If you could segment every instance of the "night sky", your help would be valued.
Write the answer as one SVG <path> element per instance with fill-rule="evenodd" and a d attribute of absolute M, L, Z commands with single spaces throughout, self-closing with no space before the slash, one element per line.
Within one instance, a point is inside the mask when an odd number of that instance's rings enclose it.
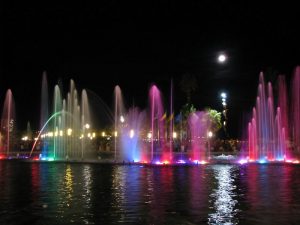
<path fill-rule="evenodd" d="M 52 95 L 54 85 L 61 79 L 65 90 L 68 90 L 69 79 L 73 78 L 78 89 L 86 88 L 96 93 L 111 107 L 113 100 L 113 90 L 115 85 L 120 85 L 128 106 L 134 104 L 144 108 L 147 104 L 148 89 L 153 81 L 160 88 L 167 103 L 169 98 L 170 80 L 174 80 L 175 109 L 178 110 L 185 102 L 184 93 L 180 90 L 179 83 L 183 74 L 190 73 L 197 78 L 199 89 L 193 94 L 192 101 L 198 110 L 208 106 L 220 110 L 222 109 L 219 93 L 224 90 L 228 92 L 229 123 L 229 131 L 232 137 L 241 137 L 245 120 L 255 102 L 259 71 L 265 71 L 268 79 L 275 83 L 277 74 L 286 74 L 289 79 L 295 66 L 300 64 L 299 8 L 294 5 L 288 5 L 287 1 L 269 4 L 239 1 L 149 1 L 134 2 L 110 0 L 100 0 L 97 5 L 90 5 L 87 0 L 81 3 L 63 4 L 46 3 L 41 1 L 32 5 L 25 0 L 14 4 L 10 1 L 6 1 L 1 9 L 1 42 L 0 89 L 0 104 L 3 105 L 6 89 L 11 88 L 16 102 L 17 124 L 20 129 L 26 129 L 26 122 L 30 120 L 34 129 L 38 129 L 42 72 L 47 70 L 50 93 Z M 228 54 L 228 61 L 223 65 L 216 63 L 216 57 L 221 52 Z"/>

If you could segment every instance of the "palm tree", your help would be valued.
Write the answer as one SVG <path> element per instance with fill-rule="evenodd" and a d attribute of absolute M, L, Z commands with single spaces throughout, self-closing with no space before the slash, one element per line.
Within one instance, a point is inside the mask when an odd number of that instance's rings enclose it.
<path fill-rule="evenodd" d="M 211 128 L 211 130 L 214 134 L 215 133 L 220 129 L 221 129 L 222 125 L 221 120 L 221 112 L 219 112 L 216 110 L 208 108 L 208 109 L 205 110 L 208 112 L 208 113 L 211 125 L 210 124 Z"/>
<path fill-rule="evenodd" d="M 197 90 L 198 88 L 197 80 L 195 76 L 189 73 L 184 73 L 180 82 L 180 86 L 182 91 L 185 93 L 186 97 L 187 103 L 190 103 L 191 101 L 191 94 Z"/>

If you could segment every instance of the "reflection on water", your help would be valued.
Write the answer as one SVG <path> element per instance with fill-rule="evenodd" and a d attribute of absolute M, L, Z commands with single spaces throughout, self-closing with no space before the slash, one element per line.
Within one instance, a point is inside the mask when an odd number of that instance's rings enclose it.
<path fill-rule="evenodd" d="M 53 224 L 57 225 L 66 224 L 200 224 L 300 224 L 300 218 L 298 214 L 300 210 L 300 167 L 296 165 L 224 165 L 174 166 L 159 166 L 113 165 L 53 163 L 28 163 L 13 161 L 0 161 L 0 224 Z"/>
<path fill-rule="evenodd" d="M 93 182 L 91 174 L 91 166 L 89 165 L 84 165 L 83 172 L 83 180 L 84 178 L 83 191 L 82 196 L 85 201 L 85 206 L 86 208 L 90 208 L 91 204 L 91 200 L 92 194 L 91 190 L 92 186 L 92 182 Z"/>
<path fill-rule="evenodd" d="M 67 165 L 67 167 L 65 171 L 65 179 L 64 183 L 65 189 L 64 187 L 65 197 L 65 201 L 67 206 L 71 206 L 70 205 L 72 201 L 73 185 L 73 179 L 72 170 L 70 165 Z"/>
<path fill-rule="evenodd" d="M 213 189 L 213 193 L 210 195 L 213 200 L 213 206 L 214 212 L 209 215 L 209 224 L 238 224 L 238 220 L 236 217 L 237 211 L 234 206 L 237 204 L 237 200 L 235 200 L 237 194 L 235 193 L 236 189 L 234 182 L 235 175 L 233 170 L 237 167 L 231 165 L 216 165 L 212 167 L 217 183 L 217 188 Z"/>

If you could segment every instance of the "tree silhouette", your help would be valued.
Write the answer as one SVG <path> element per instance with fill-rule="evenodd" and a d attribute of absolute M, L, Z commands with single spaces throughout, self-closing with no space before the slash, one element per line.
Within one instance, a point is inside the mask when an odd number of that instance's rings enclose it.
<path fill-rule="evenodd" d="M 187 104 L 191 102 L 191 97 L 192 93 L 196 91 L 198 88 L 197 80 L 195 76 L 189 73 L 184 73 L 180 82 L 180 86 L 181 90 L 185 93 L 186 97 Z"/>

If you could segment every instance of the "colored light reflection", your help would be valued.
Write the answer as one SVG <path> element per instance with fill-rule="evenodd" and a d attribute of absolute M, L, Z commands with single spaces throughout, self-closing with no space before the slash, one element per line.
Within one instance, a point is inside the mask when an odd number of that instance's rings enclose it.
<path fill-rule="evenodd" d="M 45 157 L 41 156 L 38 158 L 34 158 L 34 160 L 38 160 L 47 161 L 53 161 L 56 159 L 53 157 Z"/>
<path fill-rule="evenodd" d="M 268 160 L 262 159 L 258 161 L 260 164 L 264 164 L 268 162 L 266 161 Z"/>
<path fill-rule="evenodd" d="M 292 163 L 296 164 L 300 163 L 300 161 L 298 159 L 294 159 L 278 158 L 274 159 L 274 158 L 269 159 L 266 157 L 256 161 L 252 159 L 244 159 L 244 158 L 239 160 L 238 162 L 239 164 L 243 164 L 252 162 L 256 162 L 261 164 L 270 163 Z"/>
<path fill-rule="evenodd" d="M 193 160 L 193 163 L 198 164 L 207 164 L 207 162 L 203 160 L 199 161 L 201 160 Z"/>
<path fill-rule="evenodd" d="M 240 164 L 244 164 L 248 162 L 246 159 L 242 159 L 238 161 Z"/>

